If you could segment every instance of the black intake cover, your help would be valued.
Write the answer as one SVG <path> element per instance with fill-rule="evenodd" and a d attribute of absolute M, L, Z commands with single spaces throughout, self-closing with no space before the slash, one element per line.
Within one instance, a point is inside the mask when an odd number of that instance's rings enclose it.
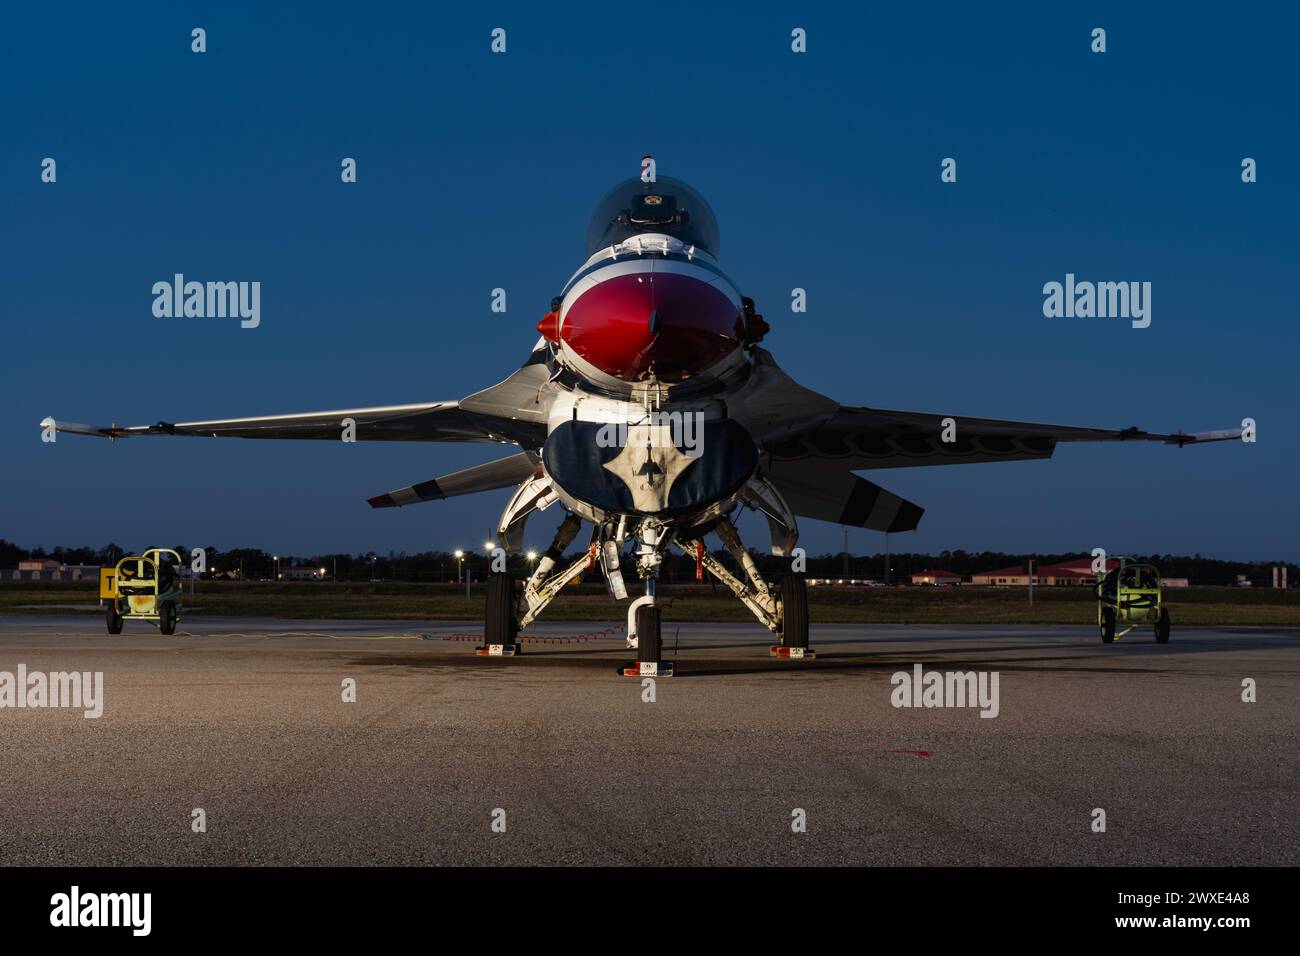
<path fill-rule="evenodd" d="M 658 511 L 637 510 L 632 490 L 622 478 L 604 466 L 628 450 L 620 447 L 603 447 L 598 440 L 605 425 L 596 422 L 568 421 L 556 427 L 547 438 L 542 451 L 543 463 L 548 474 L 565 492 L 599 509 L 610 512 L 671 517 L 694 510 L 699 510 L 733 494 L 753 475 L 758 463 L 757 450 L 747 431 L 736 421 L 726 419 L 705 422 L 699 433 L 701 454 L 689 462 L 670 485 L 666 507 Z M 687 451 L 677 444 L 680 453 Z"/>

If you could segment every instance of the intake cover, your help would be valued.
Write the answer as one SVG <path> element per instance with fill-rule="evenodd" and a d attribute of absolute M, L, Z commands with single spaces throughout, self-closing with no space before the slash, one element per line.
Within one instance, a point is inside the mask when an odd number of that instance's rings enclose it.
<path fill-rule="evenodd" d="M 757 465 L 757 451 L 747 431 L 734 420 L 692 421 L 690 413 L 661 414 L 655 423 L 643 425 L 616 425 L 582 421 L 566 421 L 553 429 L 541 452 L 547 473 L 565 492 L 599 509 L 611 512 L 668 517 L 705 507 L 736 493 L 752 475 Z"/>

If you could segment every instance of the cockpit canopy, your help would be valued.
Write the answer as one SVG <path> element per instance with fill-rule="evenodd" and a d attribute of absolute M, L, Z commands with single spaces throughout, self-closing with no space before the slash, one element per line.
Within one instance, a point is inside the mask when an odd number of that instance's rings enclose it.
<path fill-rule="evenodd" d="M 652 233 L 669 235 L 718 257 L 720 241 L 716 218 L 701 194 L 683 182 L 669 177 L 658 177 L 655 183 L 644 183 L 638 178 L 629 179 L 612 188 L 598 203 L 589 220 L 586 235 L 587 254 L 591 255 L 599 250 L 639 234 Z"/>

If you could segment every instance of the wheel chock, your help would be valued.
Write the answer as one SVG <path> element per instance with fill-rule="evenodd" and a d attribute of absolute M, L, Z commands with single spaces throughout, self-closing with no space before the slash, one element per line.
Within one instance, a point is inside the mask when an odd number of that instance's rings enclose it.
<path fill-rule="evenodd" d="M 519 642 L 510 644 L 485 644 L 476 648 L 475 652 L 476 656 L 505 657 L 520 655 L 522 652 L 522 646 Z"/>
<path fill-rule="evenodd" d="M 674 663 L 669 661 L 661 661 L 659 662 L 632 662 L 626 663 L 619 668 L 619 675 L 626 677 L 673 677 Z"/>
<path fill-rule="evenodd" d="M 787 647 L 780 645 L 773 645 L 768 648 L 770 656 L 784 659 L 795 660 L 800 660 L 815 659 L 817 653 L 812 648 L 792 647 Z"/>

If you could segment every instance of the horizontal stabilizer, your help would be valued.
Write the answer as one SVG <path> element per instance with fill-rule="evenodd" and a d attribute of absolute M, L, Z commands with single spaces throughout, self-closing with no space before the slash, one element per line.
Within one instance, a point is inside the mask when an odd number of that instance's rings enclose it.
<path fill-rule="evenodd" d="M 472 467 L 440 478 L 428 480 L 412 486 L 373 497 L 367 500 L 373 508 L 399 507 L 411 504 L 515 486 L 535 476 L 541 467 L 539 459 L 530 452 L 524 452 L 499 460 Z"/>
<path fill-rule="evenodd" d="M 915 530 L 924 512 L 922 508 L 845 469 L 786 462 L 771 462 L 767 469 L 767 476 L 780 492 L 793 512 L 798 516 L 891 533 Z"/>

